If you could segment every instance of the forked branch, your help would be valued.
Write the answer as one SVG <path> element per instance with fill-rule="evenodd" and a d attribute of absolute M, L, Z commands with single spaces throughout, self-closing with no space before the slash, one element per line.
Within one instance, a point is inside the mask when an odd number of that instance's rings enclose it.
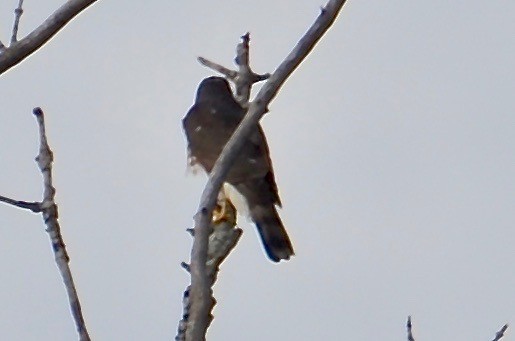
<path fill-rule="evenodd" d="M 0 75 L 25 59 L 41 47 L 66 25 L 70 21 L 85 9 L 98 0 L 71 0 L 67 1 L 38 27 L 28 35 L 19 41 L 17 39 L 17 34 L 19 21 L 22 11 L 21 7 L 22 1 L 20 0 L 19 6 L 16 11 L 14 27 L 10 46 L 6 47 L 0 43 Z"/>
<path fill-rule="evenodd" d="M 213 169 L 201 197 L 198 212 L 195 216 L 195 233 L 191 256 L 190 268 L 192 281 L 191 280 L 190 300 L 191 304 L 190 313 L 186 334 L 186 340 L 196 341 L 205 339 L 205 335 L 210 322 L 210 308 L 212 303 L 206 267 L 209 233 L 211 229 L 211 218 L 218 194 L 232 163 L 241 149 L 244 141 L 266 111 L 268 105 L 275 96 L 289 75 L 293 72 L 309 53 L 323 35 L 333 23 L 346 1 L 342 0 L 332 0 L 327 3 L 314 23 L 286 58 L 279 66 L 264 85 L 254 100 L 250 104 L 247 114 L 224 148 Z"/>
<path fill-rule="evenodd" d="M 30 210 L 35 213 L 41 213 L 44 221 L 47 227 L 46 231 L 49 235 L 56 264 L 61 274 L 68 298 L 72 315 L 74 319 L 79 336 L 79 340 L 84 341 L 90 340 L 81 309 L 79 298 L 74 283 L 71 271 L 69 265 L 69 259 L 60 230 L 60 226 L 58 220 L 58 210 L 55 200 L 55 189 L 52 182 L 52 170 L 53 154 L 48 144 L 45 127 L 43 111 L 39 108 L 34 108 L 33 113 L 38 121 L 40 146 L 36 161 L 43 177 L 43 200 L 40 202 L 30 202 L 20 201 L 0 196 L 0 201 L 17 207 Z"/>

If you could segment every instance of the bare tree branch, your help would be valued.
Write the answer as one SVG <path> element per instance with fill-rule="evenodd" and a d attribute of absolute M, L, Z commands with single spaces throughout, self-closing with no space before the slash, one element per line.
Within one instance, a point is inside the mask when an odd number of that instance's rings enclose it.
<path fill-rule="evenodd" d="M 276 95 L 288 76 L 293 72 L 313 48 L 318 41 L 333 23 L 346 0 L 330 0 L 322 10 L 315 22 L 265 84 L 249 107 L 247 114 L 224 148 L 213 169 L 201 197 L 199 208 L 195 218 L 195 233 L 191 256 L 191 263 L 190 268 L 192 281 L 191 282 L 190 298 L 191 306 L 186 339 L 194 341 L 204 340 L 210 320 L 210 310 L 211 300 L 210 289 L 206 266 L 209 234 L 211 229 L 211 218 L 218 194 L 227 174 L 243 145 L 245 139 L 251 132 L 266 111 L 267 106 Z"/>
<path fill-rule="evenodd" d="M 11 41 L 11 45 L 14 44 L 17 40 L 17 36 L 20 18 L 23 13 L 23 7 L 22 9 L 23 4 L 23 0 L 19 0 L 19 2 L 18 6 L 15 10 L 15 16 L 12 33 Z"/>
<path fill-rule="evenodd" d="M 41 47 L 49 40 L 72 19 L 86 8 L 98 0 L 69 0 L 58 9 L 37 28 L 24 38 L 13 43 L 7 48 L 0 49 L 0 75 L 19 63 Z"/>
<path fill-rule="evenodd" d="M 209 235 L 207 260 L 206 265 L 206 269 L 208 280 L 210 284 L 210 288 L 215 284 L 220 265 L 234 248 L 242 234 L 242 230 L 236 227 L 236 210 L 232 203 L 223 196 L 219 200 L 220 206 L 226 205 L 220 208 L 222 212 L 219 218 L 214 217 L 216 221 L 213 224 L 213 232 Z M 178 326 L 178 330 L 175 341 L 185 341 L 191 314 L 191 303 L 190 296 L 191 286 L 188 286 L 183 295 L 183 316 Z M 213 319 L 211 312 L 216 302 L 210 290 L 210 293 L 209 322 Z M 183 262 L 182 266 L 189 272 L 191 267 Z"/>
<path fill-rule="evenodd" d="M 494 337 L 493 341 L 497 341 L 501 339 L 504 335 L 504 333 L 507 329 L 508 328 L 508 324 L 505 324 L 496 334 L 495 339 Z"/>
<path fill-rule="evenodd" d="M 39 155 L 35 158 L 43 177 L 44 188 L 43 199 L 41 207 L 44 222 L 47 226 L 46 230 L 49 235 L 54 253 L 56 263 L 62 277 L 67 292 L 72 315 L 74 319 L 79 336 L 79 340 L 86 341 L 90 340 L 82 314 L 80 302 L 77 294 L 69 264 L 70 259 L 66 251 L 65 245 L 60 230 L 60 226 L 58 222 L 58 210 L 54 200 L 55 193 L 55 189 L 52 184 L 52 169 L 53 155 L 48 144 L 46 136 L 43 111 L 39 108 L 35 108 L 33 112 L 36 117 L 39 126 L 40 142 Z"/>
<path fill-rule="evenodd" d="M 238 71 L 231 70 L 219 64 L 202 57 L 198 57 L 198 61 L 202 64 L 222 74 L 235 83 L 236 91 L 236 99 L 243 107 L 247 108 L 250 96 L 250 91 L 253 84 L 268 79 L 271 75 L 268 73 L 260 75 L 253 72 L 250 66 L 249 44 L 250 40 L 250 35 L 248 32 L 241 37 L 242 42 L 238 44 L 236 53 L 235 62 L 239 67 Z"/>
<path fill-rule="evenodd" d="M 411 316 L 408 316 L 407 325 L 407 327 L 408 341 L 415 341 L 415 340 L 412 333 L 412 327 Z"/>
<path fill-rule="evenodd" d="M 207 260 L 206 267 L 208 276 L 210 301 L 208 316 L 209 318 L 208 327 L 212 320 L 212 310 L 216 302 L 212 294 L 212 287 L 216 280 L 220 265 L 236 245 L 242 233 L 241 229 L 236 228 L 236 210 L 234 206 L 226 196 L 224 190 L 219 191 L 217 208 L 219 208 L 219 212 L 213 212 L 213 228 L 209 235 Z M 249 95 L 252 84 L 249 79 L 251 77 L 257 80 L 259 75 L 253 74 L 249 65 L 245 66 L 240 65 L 240 69 L 245 69 L 247 74 L 239 76 L 237 72 L 201 57 L 198 57 L 199 62 L 224 74 L 236 83 L 236 87 L 247 86 Z M 191 286 L 188 286 L 183 297 L 183 317 L 179 324 L 176 339 L 178 341 L 186 340 L 186 337 L 188 329 L 191 304 L 190 297 Z M 235 60 L 241 63 L 249 63 L 249 35 L 248 33 L 242 37 L 243 42 L 238 44 L 237 53 Z M 248 107 L 248 98 L 239 96 L 239 103 L 244 107 Z M 183 268 L 190 272 L 190 265 L 182 263 Z M 194 235 L 194 230 L 189 231 Z M 247 45 L 242 47 L 243 44 Z"/>
<path fill-rule="evenodd" d="M 221 65 L 202 57 L 198 57 L 197 60 L 202 64 L 205 66 L 210 68 L 222 74 L 227 78 L 232 80 L 236 78 L 237 74 L 237 72 L 233 70 L 231 70 Z"/>
<path fill-rule="evenodd" d="M 270 76 L 269 72 L 263 75 L 255 74 L 250 67 L 250 56 L 249 49 L 250 35 L 248 32 L 242 36 L 242 42 L 237 47 L 237 56 L 235 61 L 239 68 L 236 79 L 234 80 L 236 87 L 236 97 L 240 103 L 248 104 L 250 97 L 250 93 L 252 85 L 257 82 L 268 79 Z"/>
<path fill-rule="evenodd" d="M 42 211 L 41 207 L 41 203 L 37 202 L 30 202 L 20 201 L 8 198 L 0 195 L 0 202 L 3 202 L 20 208 L 27 209 L 28 209 L 35 213 L 38 213 Z"/>

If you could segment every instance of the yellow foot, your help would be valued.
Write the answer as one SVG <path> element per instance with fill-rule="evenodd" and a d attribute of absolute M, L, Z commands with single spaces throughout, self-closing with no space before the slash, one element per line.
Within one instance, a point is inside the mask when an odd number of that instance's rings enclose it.
<path fill-rule="evenodd" d="M 225 198 L 223 199 L 218 201 L 218 202 L 213 212 L 212 219 L 212 223 L 217 224 L 226 221 L 235 221 L 235 209 L 233 205 L 230 201 L 229 199 Z"/>

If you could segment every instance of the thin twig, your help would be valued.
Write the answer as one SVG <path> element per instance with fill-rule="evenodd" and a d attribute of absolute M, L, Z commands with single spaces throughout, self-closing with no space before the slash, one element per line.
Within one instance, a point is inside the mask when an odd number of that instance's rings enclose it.
<path fill-rule="evenodd" d="M 505 324 L 496 334 L 495 339 L 494 337 L 493 341 L 497 341 L 501 339 L 504 335 L 504 334 L 508 327 L 508 324 Z"/>
<path fill-rule="evenodd" d="M 17 38 L 19 23 L 22 13 L 23 15 L 23 10 L 22 6 L 23 4 L 23 0 L 19 0 L 19 2 L 18 6 L 15 10 L 15 16 L 12 33 L 11 41 L 11 45 L 17 42 Z"/>
<path fill-rule="evenodd" d="M 38 213 L 42 211 L 41 207 L 41 203 L 37 202 L 32 202 L 20 201 L 8 198 L 0 195 L 0 202 L 2 202 L 21 208 L 30 210 L 35 213 Z"/>
<path fill-rule="evenodd" d="M 79 298 L 77 294 L 69 264 L 69 259 L 60 230 L 60 226 L 58 222 L 58 209 L 54 199 L 56 191 L 52 183 L 52 169 L 53 155 L 48 144 L 46 136 L 43 111 L 39 108 L 34 108 L 33 113 L 37 120 L 39 127 L 40 143 L 39 154 L 35 159 L 42 174 L 44 186 L 43 200 L 41 204 L 43 219 L 47 227 L 46 231 L 49 234 L 56 263 L 62 277 L 67 292 L 72 315 L 74 319 L 79 336 L 79 340 L 86 341 L 90 340 L 82 313 Z"/>
<path fill-rule="evenodd" d="M 5 48 L 0 55 L 0 75 L 19 63 L 37 50 L 43 45 L 67 24 L 72 19 L 97 0 L 68 0 L 38 27 L 24 38 L 12 44 L 7 48 Z"/>
<path fill-rule="evenodd" d="M 412 327 L 411 316 L 408 316 L 407 325 L 407 327 L 408 341 L 415 341 L 415 340 L 412 333 Z"/>
<path fill-rule="evenodd" d="M 292 73 L 310 52 L 322 36 L 333 23 L 346 0 L 330 0 L 322 10 L 315 22 L 260 90 L 255 99 L 249 106 L 248 112 L 224 148 L 213 169 L 201 197 L 198 213 L 195 216 L 195 236 L 191 256 L 191 307 L 190 324 L 187 331 L 187 340 L 197 341 L 204 339 L 210 320 L 210 289 L 206 271 L 207 250 L 209 233 L 211 229 L 211 218 L 217 196 L 229 170 L 242 147 L 246 137 L 252 132 L 259 120 L 265 114 L 267 106 L 276 95 L 288 76 Z"/>
<path fill-rule="evenodd" d="M 210 68 L 222 74 L 227 78 L 232 80 L 236 78 L 237 74 L 237 72 L 233 70 L 231 70 L 221 65 L 211 61 L 203 57 L 198 57 L 197 59 L 199 62 L 205 66 Z"/>

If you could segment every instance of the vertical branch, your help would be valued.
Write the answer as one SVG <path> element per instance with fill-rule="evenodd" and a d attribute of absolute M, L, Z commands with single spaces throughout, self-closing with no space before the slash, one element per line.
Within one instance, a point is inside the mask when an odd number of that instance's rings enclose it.
<path fill-rule="evenodd" d="M 234 62 L 238 65 L 238 70 L 236 78 L 233 80 L 236 86 L 236 98 L 241 105 L 246 108 L 248 105 L 252 85 L 257 82 L 268 79 L 270 76 L 269 72 L 263 75 L 255 74 L 250 67 L 250 35 L 248 32 L 241 37 L 242 42 L 237 45 L 237 55 Z"/>
<path fill-rule="evenodd" d="M 61 274 L 66 289 L 71 310 L 79 336 L 79 340 L 86 341 L 90 340 L 82 314 L 81 307 L 69 265 L 69 257 L 66 251 L 64 242 L 60 230 L 60 226 L 58 222 L 58 210 L 54 199 L 56 191 L 52 183 L 52 170 L 53 154 L 48 144 L 45 130 L 44 117 L 43 111 L 38 107 L 33 110 L 39 126 L 40 146 L 38 155 L 36 161 L 42 174 L 44 187 L 43 200 L 40 204 L 44 222 L 47 226 L 46 230 L 49 235 L 57 266 Z"/>
<path fill-rule="evenodd" d="M 415 341 L 415 340 L 412 333 L 412 327 L 411 316 L 408 316 L 407 325 L 406 324 L 407 328 L 408 341 Z"/>
<path fill-rule="evenodd" d="M 22 4 L 23 6 L 23 0 L 19 0 L 19 2 L 18 6 L 15 10 L 15 17 L 13 27 L 11 40 L 11 44 L 13 44 L 17 42 L 17 36 L 20 18 L 23 13 Z"/>
<path fill-rule="evenodd" d="M 234 80 L 236 87 L 236 98 L 241 105 L 247 108 L 250 97 L 250 93 L 253 82 L 252 81 L 252 75 L 254 74 L 249 64 L 250 60 L 249 51 L 250 34 L 248 32 L 241 37 L 242 42 L 237 45 L 236 55 L 235 62 L 238 66 L 239 70 L 238 70 L 236 79 Z"/>
<path fill-rule="evenodd" d="M 253 72 L 250 66 L 249 47 L 250 39 L 250 35 L 248 32 L 241 37 L 242 41 L 237 45 L 235 62 L 238 66 L 238 71 L 231 70 L 219 64 L 202 57 L 198 57 L 198 61 L 205 66 L 210 68 L 222 74 L 234 83 L 236 88 L 236 99 L 242 107 L 247 108 L 250 96 L 250 91 L 253 84 L 267 79 L 270 77 L 270 73 L 262 74 L 257 74 Z"/>

